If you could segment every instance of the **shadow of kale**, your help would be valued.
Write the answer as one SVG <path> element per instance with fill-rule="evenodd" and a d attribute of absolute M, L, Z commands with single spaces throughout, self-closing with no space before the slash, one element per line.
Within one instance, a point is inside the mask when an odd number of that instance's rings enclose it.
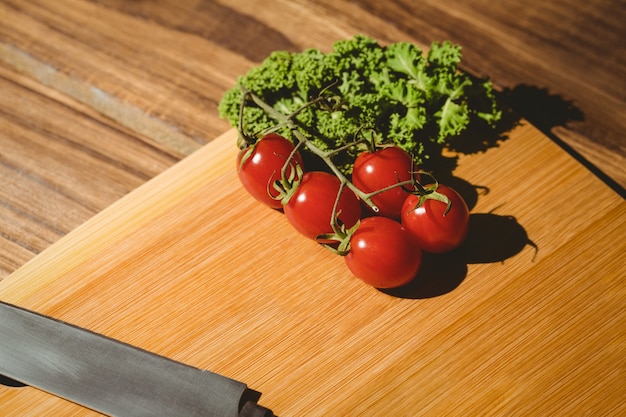
<path fill-rule="evenodd" d="M 514 111 L 522 117 L 527 120 L 545 134 L 550 135 L 553 128 L 559 126 L 565 126 L 571 122 L 584 120 L 584 114 L 571 101 L 567 101 L 561 96 L 552 94 L 545 88 L 521 84 L 516 86 L 512 89 L 504 89 L 500 94 L 500 99 Z"/>
<path fill-rule="evenodd" d="M 626 199 L 626 189 L 575 150 L 560 138 L 552 132 L 555 127 L 565 127 L 572 122 L 579 122 L 585 120 L 584 115 L 580 109 L 575 106 L 573 102 L 569 101 L 558 95 L 552 94 L 545 88 L 521 84 L 511 89 L 504 89 L 500 94 L 500 100 L 508 106 L 515 112 L 528 121 L 590 171 L 597 177 L 621 196 Z"/>
<path fill-rule="evenodd" d="M 509 134 L 523 119 L 529 122 L 547 136 L 583 163 L 582 158 L 552 133 L 553 129 L 558 126 L 566 126 L 572 122 L 584 120 L 584 115 L 573 103 L 558 95 L 552 94 L 545 88 L 521 84 L 511 89 L 505 89 L 499 92 L 495 93 L 499 110 L 503 113 L 500 119 L 493 127 L 476 116 L 472 120 L 467 129 L 461 134 L 449 140 L 447 148 L 454 152 L 464 154 L 477 154 L 498 146 L 500 142 L 507 140 Z M 434 144 L 433 149 L 429 154 L 434 156 L 427 163 L 425 168 L 442 176 L 450 174 L 456 167 L 456 158 L 441 155 Z M 587 168 L 595 170 L 586 163 Z"/>

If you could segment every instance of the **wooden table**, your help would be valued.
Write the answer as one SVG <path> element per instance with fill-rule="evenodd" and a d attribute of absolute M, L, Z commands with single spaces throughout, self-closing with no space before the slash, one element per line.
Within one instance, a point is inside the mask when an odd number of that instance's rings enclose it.
<path fill-rule="evenodd" d="M 166 178 L 199 168 L 201 155 L 215 159 L 215 170 L 222 166 L 223 138 L 215 149 L 204 146 L 230 128 L 217 114 L 216 107 L 224 91 L 232 86 L 236 78 L 276 49 L 298 51 L 311 46 L 326 50 L 336 40 L 362 32 L 385 42 L 408 40 L 427 48 L 432 40 L 449 39 L 464 46 L 463 69 L 476 75 L 489 75 L 509 105 L 559 146 L 547 146 L 550 155 L 574 154 L 578 165 L 567 162 L 549 178 L 556 185 L 562 180 L 575 196 L 576 182 L 566 174 L 569 168 L 576 171 L 575 179 L 586 177 L 578 170 L 583 163 L 594 187 L 601 187 L 602 209 L 623 230 L 626 143 L 623 134 L 626 124 L 626 61 L 623 48 L 625 11 L 620 1 L 528 2 L 446 1 L 442 0 L 421 2 L 259 1 L 202 2 L 187 0 L 150 2 L 100 1 L 7 1 L 0 2 L 0 278 L 9 276 L 6 295 L 19 293 L 16 277 L 27 281 L 34 268 L 62 258 L 55 247 L 41 258 L 36 255 L 68 236 L 59 246 L 87 242 L 80 261 L 88 265 L 90 247 L 100 247 L 85 230 L 98 234 L 97 222 L 139 219 L 139 205 L 127 217 L 119 212 L 129 199 L 102 215 L 103 210 L 165 171 Z M 584 316 L 592 290 L 566 286 L 561 294 L 574 297 L 580 304 L 571 307 L 603 331 L 623 329 L 624 315 L 617 307 L 624 302 L 624 285 L 615 284 L 609 294 L 603 292 L 594 315 Z M 481 287 L 490 295 L 488 304 L 477 303 L 477 312 L 489 313 L 488 306 L 509 313 L 541 294 L 530 292 L 508 307 L 509 294 Z M 566 258 L 568 249 L 563 246 L 535 269 L 547 275 L 556 269 L 574 274 L 579 266 L 568 263 L 565 270 L 556 268 L 557 254 Z M 585 225 L 582 220 L 567 225 L 562 221 L 550 224 L 528 222 L 541 237 L 566 233 L 565 226 Z M 619 256 L 608 264 L 589 263 L 607 273 L 606 281 L 617 283 L 624 269 Z M 125 330 L 97 316 L 91 322 L 80 324 L 123 338 Z M 604 228 L 599 243 L 619 254 L 623 239 Z M 57 313 L 67 318 L 76 318 L 88 305 L 67 303 Z M 430 340 L 463 355 L 449 343 L 466 340 L 445 332 Z M 148 201 L 162 202 L 163 197 L 150 186 L 129 198 L 148 195 Z M 194 362 L 193 354 L 161 345 L 157 348 Z M 515 136 L 536 139 L 540 133 L 528 124 Z M 491 202 L 516 196 L 505 186 Z M 557 307 L 550 317 L 557 323 L 569 323 Z M 590 360 L 591 351 L 583 349 L 572 357 L 576 360 Z M 374 300 L 382 310 L 400 308 L 392 302 Z M 266 376 L 243 372 L 243 376 L 264 383 Z M 484 319 L 477 329 L 489 334 L 491 321 Z M 612 407 L 621 391 L 613 390 L 607 401 Z M 556 296 L 538 304 L 537 308 L 560 300 Z M 525 410 L 538 411 L 541 404 L 528 403 Z M 282 396 L 276 403 L 293 411 Z M 623 378 L 623 361 L 614 371 Z M 311 259 L 326 262 L 325 255 L 317 254 Z M 527 208 L 511 215 L 529 216 Z M 602 323 L 600 312 L 614 319 Z M 233 372 L 226 363 L 218 362 L 224 371 Z M 466 382 L 472 380 L 473 371 L 467 368 Z M 173 174 L 166 170 L 186 162 Z M 476 174 L 469 161 L 465 172 Z M 504 169 L 500 175 L 520 176 Z M 623 345 L 615 345 L 615 352 L 624 352 Z M 457 291 L 459 302 L 468 301 Z M 518 189 L 527 196 L 526 185 Z M 614 342 L 625 342 L 620 334 Z M 135 227 L 145 227 L 140 219 Z"/>
<path fill-rule="evenodd" d="M 626 140 L 626 96 L 624 42 L 624 6 L 618 1 L 509 1 L 498 4 L 479 0 L 402 2 L 363 1 L 356 3 L 336 1 L 230 1 L 223 3 L 187 1 L 131 2 L 108 0 L 92 1 L 1 1 L 0 6 L 0 108 L 2 112 L 0 135 L 0 278 L 6 276 L 55 241 L 116 200 L 226 130 L 229 125 L 218 117 L 216 107 L 224 91 L 232 86 L 236 78 L 277 48 L 298 51 L 311 46 L 327 50 L 333 41 L 363 32 L 385 42 L 409 40 L 426 47 L 431 41 L 449 39 L 464 46 L 464 69 L 476 75 L 489 75 L 513 107 L 545 133 L 597 168 L 596 172 L 613 185 L 626 186 Z"/>

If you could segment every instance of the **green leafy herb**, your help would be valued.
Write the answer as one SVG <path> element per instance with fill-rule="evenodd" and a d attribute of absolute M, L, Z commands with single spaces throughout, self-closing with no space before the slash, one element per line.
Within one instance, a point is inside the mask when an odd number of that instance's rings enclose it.
<path fill-rule="evenodd" d="M 352 142 L 360 135 L 381 144 L 390 143 L 398 145 L 414 156 L 418 164 L 428 157 L 424 150 L 442 149 L 448 141 L 464 132 L 472 124 L 479 120 L 493 125 L 500 119 L 501 113 L 496 102 L 491 83 L 487 80 L 476 80 L 457 69 L 461 59 L 461 48 L 449 42 L 433 43 L 427 55 L 415 44 L 400 42 L 384 46 L 369 37 L 358 35 L 353 38 L 336 42 L 330 52 L 324 53 L 314 48 L 297 53 L 278 51 L 271 54 L 258 66 L 238 78 L 237 85 L 225 93 L 219 105 L 219 114 L 234 126 L 238 126 L 241 105 L 244 98 L 243 87 L 259 97 L 276 110 L 286 115 L 294 114 L 293 120 L 301 131 L 322 151 L 337 149 Z M 251 136 L 276 128 L 277 121 L 249 99 L 243 105 L 243 128 Z M 348 173 L 356 155 L 365 145 L 346 150 L 338 164 Z M 290 138 L 290 131 L 284 126 L 279 132 Z"/>

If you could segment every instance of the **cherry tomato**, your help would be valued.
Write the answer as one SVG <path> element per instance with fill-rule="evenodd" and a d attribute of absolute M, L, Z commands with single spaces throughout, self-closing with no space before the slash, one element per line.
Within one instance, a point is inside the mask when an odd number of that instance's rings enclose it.
<path fill-rule="evenodd" d="M 411 173 L 413 169 L 411 156 L 402 149 L 396 146 L 391 146 L 378 149 L 374 152 L 367 151 L 359 154 L 355 161 L 352 176 L 352 181 L 355 186 L 365 193 L 370 193 L 398 183 L 400 181 L 407 181 L 411 179 Z M 409 193 L 398 186 L 372 197 L 372 201 L 379 209 L 378 215 L 398 219 L 400 218 L 400 210 Z"/>
<path fill-rule="evenodd" d="M 313 239 L 322 234 L 333 233 L 331 224 L 333 209 L 340 186 L 340 179 L 330 173 L 319 171 L 305 173 L 295 192 L 284 206 L 284 212 L 288 220 L 293 227 L 308 238 Z M 339 200 L 337 211 L 339 220 L 348 228 L 354 226 L 361 216 L 361 207 L 360 202 L 354 193 L 349 189 L 344 187 Z"/>
<path fill-rule="evenodd" d="M 467 235 L 469 227 L 469 208 L 459 193 L 452 188 L 444 185 L 438 185 L 436 191 L 448 197 L 451 203 L 449 211 L 444 215 L 447 207 L 447 203 L 429 198 L 419 207 L 415 208 L 420 198 L 415 195 L 409 196 L 403 204 L 401 222 L 413 235 L 419 245 L 425 252 L 434 253 L 443 253 L 453 250 L 461 244 Z"/>
<path fill-rule="evenodd" d="M 375 216 L 362 219 L 358 228 L 350 238 L 350 250 L 344 258 L 347 266 L 354 275 L 366 283 L 377 288 L 394 288 L 407 284 L 417 275 L 422 259 L 422 252 L 408 231 L 398 221 L 384 217 Z"/>
<path fill-rule="evenodd" d="M 294 149 L 294 145 L 286 138 L 275 133 L 270 133 L 248 148 L 240 151 L 237 157 L 237 166 L 239 179 L 243 186 L 255 199 L 272 208 L 282 208 L 281 200 L 275 198 L 280 194 L 273 186 L 276 180 L 280 180 L 283 167 Z M 286 175 L 296 174 L 294 170 L 296 164 L 303 166 L 301 155 L 297 151 L 288 167 Z M 242 158 L 246 158 L 242 165 Z"/>

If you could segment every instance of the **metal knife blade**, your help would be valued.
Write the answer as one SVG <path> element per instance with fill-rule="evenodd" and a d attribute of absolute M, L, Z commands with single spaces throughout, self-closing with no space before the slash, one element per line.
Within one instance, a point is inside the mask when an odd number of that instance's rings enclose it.
<path fill-rule="evenodd" d="M 261 394 L 247 388 L 246 384 L 206 370 L 201 370 L 52 318 L 0 301 L 0 375 L 39 389 L 109 416 L 123 417 L 270 417 L 274 414 L 268 409 L 255 403 Z"/>

